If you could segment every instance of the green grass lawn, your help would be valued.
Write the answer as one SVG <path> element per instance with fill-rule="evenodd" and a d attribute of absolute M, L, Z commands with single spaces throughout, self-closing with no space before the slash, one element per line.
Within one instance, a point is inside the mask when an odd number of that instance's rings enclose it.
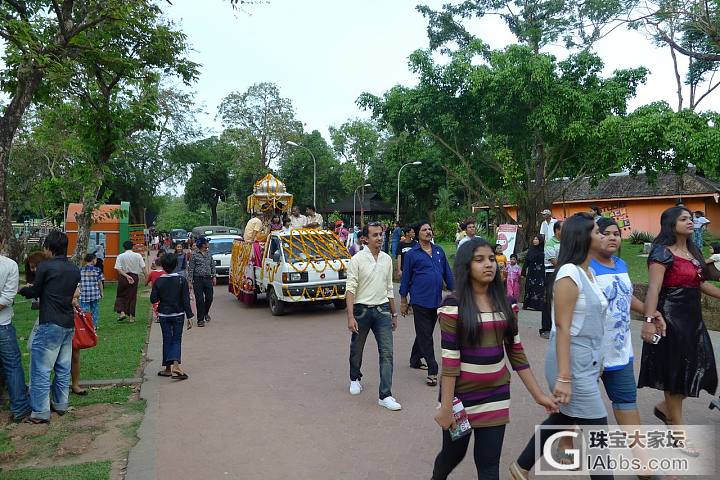
<path fill-rule="evenodd" d="M 140 364 L 142 354 L 146 341 L 150 302 L 143 286 L 138 295 L 137 312 L 137 321 L 133 324 L 116 322 L 117 317 L 113 310 L 117 285 L 108 282 L 105 286 L 105 297 L 101 300 L 98 333 L 98 343 L 96 347 L 84 350 L 81 357 L 81 378 L 94 380 L 103 379 L 130 378 L 135 377 Z M 16 302 L 13 323 L 17 331 L 18 339 L 23 357 L 23 365 L 27 376 L 29 372 L 29 357 L 27 347 L 27 340 L 39 312 L 30 309 L 30 302 L 19 296 Z"/>
<path fill-rule="evenodd" d="M 4 480 L 104 480 L 110 478 L 111 461 L 100 461 L 91 463 L 43 468 L 27 468 L 19 470 L 13 470 L 0 472 L 0 477 Z"/>

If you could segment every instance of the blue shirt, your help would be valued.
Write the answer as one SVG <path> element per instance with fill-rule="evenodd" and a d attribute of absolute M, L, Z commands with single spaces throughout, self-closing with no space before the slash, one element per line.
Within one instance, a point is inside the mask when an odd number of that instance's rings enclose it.
<path fill-rule="evenodd" d="M 439 245 L 432 244 L 432 258 L 427 254 L 419 243 L 403 255 L 403 265 L 400 289 L 400 294 L 403 298 L 410 293 L 410 304 L 426 308 L 436 308 L 441 305 L 442 297 L 443 281 L 449 290 L 454 289 L 454 278 L 443 249 Z"/>
<path fill-rule="evenodd" d="M 398 227 L 397 227 L 393 230 L 391 239 L 393 244 L 398 244 L 400 241 L 402 234 L 402 228 Z"/>
<path fill-rule="evenodd" d="M 633 361 L 633 351 L 631 339 L 631 306 L 633 291 L 633 286 L 629 276 L 626 263 L 620 258 L 613 256 L 615 268 L 603 265 L 593 259 L 590 264 L 598 284 L 608 301 L 608 307 L 606 315 L 605 332 L 603 344 L 603 353 L 605 370 L 609 371 L 622 369 L 629 363 Z"/>

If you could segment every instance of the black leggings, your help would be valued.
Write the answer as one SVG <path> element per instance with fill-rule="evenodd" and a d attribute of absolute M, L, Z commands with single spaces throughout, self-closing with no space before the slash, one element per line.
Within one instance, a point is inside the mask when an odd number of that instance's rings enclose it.
<path fill-rule="evenodd" d="M 553 413 L 544 421 L 542 425 L 592 425 L 607 426 L 607 417 L 595 419 L 586 419 L 573 417 L 560 413 Z M 534 466 L 537 458 L 535 450 L 535 436 L 534 434 L 517 460 L 518 465 L 523 469 L 529 471 Z M 541 430 L 541 452 L 544 447 L 547 440 L 552 434 L 562 431 L 562 429 L 552 430 Z M 605 480 L 614 478 L 612 474 L 590 474 L 591 479 Z"/>
<path fill-rule="evenodd" d="M 500 426 L 477 428 L 473 429 L 475 437 L 474 448 L 474 459 L 479 480 L 499 480 L 499 466 L 505 430 L 505 424 Z M 444 480 L 462 460 L 467 452 L 471 435 L 467 435 L 453 442 L 448 431 L 443 429 L 443 440 L 442 449 L 436 458 L 433 473 L 432 480 Z"/>

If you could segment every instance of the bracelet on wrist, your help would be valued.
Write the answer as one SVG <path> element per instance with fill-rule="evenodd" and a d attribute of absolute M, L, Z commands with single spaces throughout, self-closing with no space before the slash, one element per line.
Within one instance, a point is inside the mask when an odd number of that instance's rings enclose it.
<path fill-rule="evenodd" d="M 556 381 L 561 383 L 565 383 L 569 384 L 573 382 L 569 379 L 562 378 L 558 377 L 557 379 L 556 377 Z"/>

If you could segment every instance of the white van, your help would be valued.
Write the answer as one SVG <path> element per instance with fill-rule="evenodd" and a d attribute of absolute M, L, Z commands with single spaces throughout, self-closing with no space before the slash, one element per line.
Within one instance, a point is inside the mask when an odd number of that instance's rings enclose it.
<path fill-rule="evenodd" d="M 233 241 L 243 239 L 237 235 L 210 235 L 205 237 L 209 242 L 209 251 L 211 254 L 215 263 L 216 275 L 218 279 L 225 279 L 229 277 L 232 255 Z"/>

